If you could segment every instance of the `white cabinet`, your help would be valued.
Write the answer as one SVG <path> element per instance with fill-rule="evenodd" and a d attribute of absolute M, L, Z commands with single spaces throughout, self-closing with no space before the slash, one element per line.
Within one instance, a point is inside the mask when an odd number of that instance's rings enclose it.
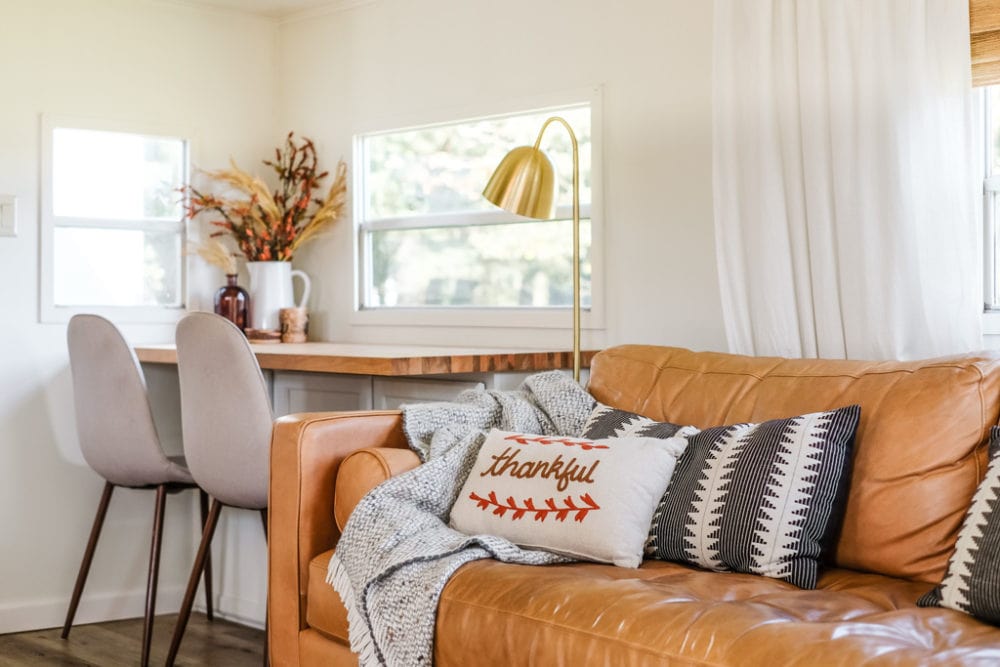
<path fill-rule="evenodd" d="M 367 376 L 279 371 L 274 371 L 273 376 L 272 402 L 275 416 L 304 412 L 343 411 L 367 410 L 372 408 L 372 378 Z"/>
<path fill-rule="evenodd" d="M 470 380 L 420 379 L 376 377 L 373 380 L 373 408 L 377 410 L 387 410 L 398 409 L 403 403 L 417 403 L 454 400 L 459 393 L 467 389 L 481 388 L 486 385 L 482 382 Z"/>
<path fill-rule="evenodd" d="M 478 388 L 507 390 L 516 388 L 530 372 L 475 373 L 428 377 L 395 377 L 273 370 L 264 370 L 264 375 L 271 397 L 275 417 L 302 412 L 351 411 L 364 410 L 394 410 L 404 404 L 454 400 L 463 390 Z M 156 423 L 162 439 L 170 443 L 177 442 L 175 448 L 179 454 L 181 437 L 179 395 L 176 367 L 146 362 L 144 368 L 150 387 L 150 394 L 155 405 Z"/>
<path fill-rule="evenodd" d="M 179 381 L 176 366 L 157 364 L 146 364 L 143 368 L 151 410 L 159 439 L 164 452 L 169 456 L 179 456 L 183 454 L 180 412 L 180 396 Z"/>
<path fill-rule="evenodd" d="M 516 388 L 529 373 L 490 373 L 457 375 L 453 377 L 393 377 L 281 371 L 273 371 L 272 396 L 275 416 L 303 412 L 370 410 L 395 410 L 404 404 L 454 400 L 463 390 L 479 388 L 506 390 Z"/>

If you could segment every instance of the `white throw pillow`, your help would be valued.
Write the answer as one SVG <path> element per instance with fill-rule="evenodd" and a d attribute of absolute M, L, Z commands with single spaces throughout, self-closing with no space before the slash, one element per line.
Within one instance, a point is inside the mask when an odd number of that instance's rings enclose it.
<path fill-rule="evenodd" d="M 493 534 L 524 547 L 540 548 L 578 558 L 611 563 L 623 567 L 639 567 L 653 514 L 670 481 L 677 461 L 687 446 L 687 439 L 681 436 L 664 439 L 645 437 L 610 438 L 601 440 L 524 434 L 494 430 L 489 433 L 451 513 L 450 522 L 455 529 L 468 534 Z"/>

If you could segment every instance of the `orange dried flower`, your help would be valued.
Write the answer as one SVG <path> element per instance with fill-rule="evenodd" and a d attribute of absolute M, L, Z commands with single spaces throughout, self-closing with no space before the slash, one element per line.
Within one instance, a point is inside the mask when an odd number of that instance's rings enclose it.
<path fill-rule="evenodd" d="M 262 161 L 277 175 L 278 186 L 272 191 L 258 178 L 240 169 L 234 162 L 231 168 L 207 173 L 212 179 L 240 192 L 246 198 L 232 199 L 200 192 L 190 184 L 178 189 L 187 199 L 184 208 L 188 220 L 206 213 L 222 216 L 209 224 L 221 228 L 211 236 L 230 235 L 247 261 L 290 261 L 299 246 L 328 229 L 342 217 L 346 201 L 346 166 L 342 159 L 338 164 L 333 183 L 322 200 L 311 195 L 330 172 L 317 170 L 318 159 L 315 145 L 307 137 L 297 144 L 293 133 L 289 133 L 283 146 L 275 149 L 275 159 Z"/>

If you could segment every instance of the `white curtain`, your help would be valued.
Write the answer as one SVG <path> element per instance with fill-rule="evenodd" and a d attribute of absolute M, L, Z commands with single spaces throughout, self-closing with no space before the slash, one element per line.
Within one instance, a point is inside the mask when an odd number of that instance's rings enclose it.
<path fill-rule="evenodd" d="M 922 358 L 981 348 L 982 262 L 979 220 L 982 151 L 975 148 L 975 105 L 970 83 L 968 2 L 961 0 L 716 0 L 714 35 L 714 197 L 717 256 L 728 339 L 731 351 L 746 354 L 863 359 Z"/>

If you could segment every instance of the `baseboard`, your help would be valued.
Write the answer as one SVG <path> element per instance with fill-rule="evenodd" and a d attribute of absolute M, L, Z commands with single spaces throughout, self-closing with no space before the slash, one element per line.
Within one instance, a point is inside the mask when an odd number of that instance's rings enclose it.
<path fill-rule="evenodd" d="M 7 603 L 0 603 L 0 634 L 61 627 L 64 623 L 69 603 L 69 596 L 56 598 Z M 116 592 L 89 594 L 85 592 L 80 601 L 74 621 L 74 625 L 102 622 L 143 616 L 145 607 L 145 589 L 128 592 Z M 176 613 L 180 607 L 184 592 L 184 587 L 159 587 L 156 608 L 157 614 Z"/>
<path fill-rule="evenodd" d="M 260 629 L 265 629 L 266 605 L 256 600 L 251 600 L 233 595 L 226 594 L 215 597 L 215 614 L 220 618 L 244 625 Z M 203 595 L 196 598 L 194 609 L 201 612 L 205 611 Z"/>
<path fill-rule="evenodd" d="M 69 601 L 68 596 L 49 599 L 7 603 L 0 603 L 0 634 L 5 634 L 61 627 L 64 623 Z M 76 625 L 142 617 L 145 609 L 145 589 L 122 593 L 109 593 L 83 594 L 74 621 Z M 256 600 L 251 600 L 232 595 L 221 595 L 216 598 L 216 615 L 220 618 L 263 630 L 266 614 L 266 605 Z M 185 590 L 182 586 L 159 588 L 157 595 L 156 614 L 174 614 L 179 610 Z M 198 595 L 193 610 L 205 612 L 203 597 Z"/>

